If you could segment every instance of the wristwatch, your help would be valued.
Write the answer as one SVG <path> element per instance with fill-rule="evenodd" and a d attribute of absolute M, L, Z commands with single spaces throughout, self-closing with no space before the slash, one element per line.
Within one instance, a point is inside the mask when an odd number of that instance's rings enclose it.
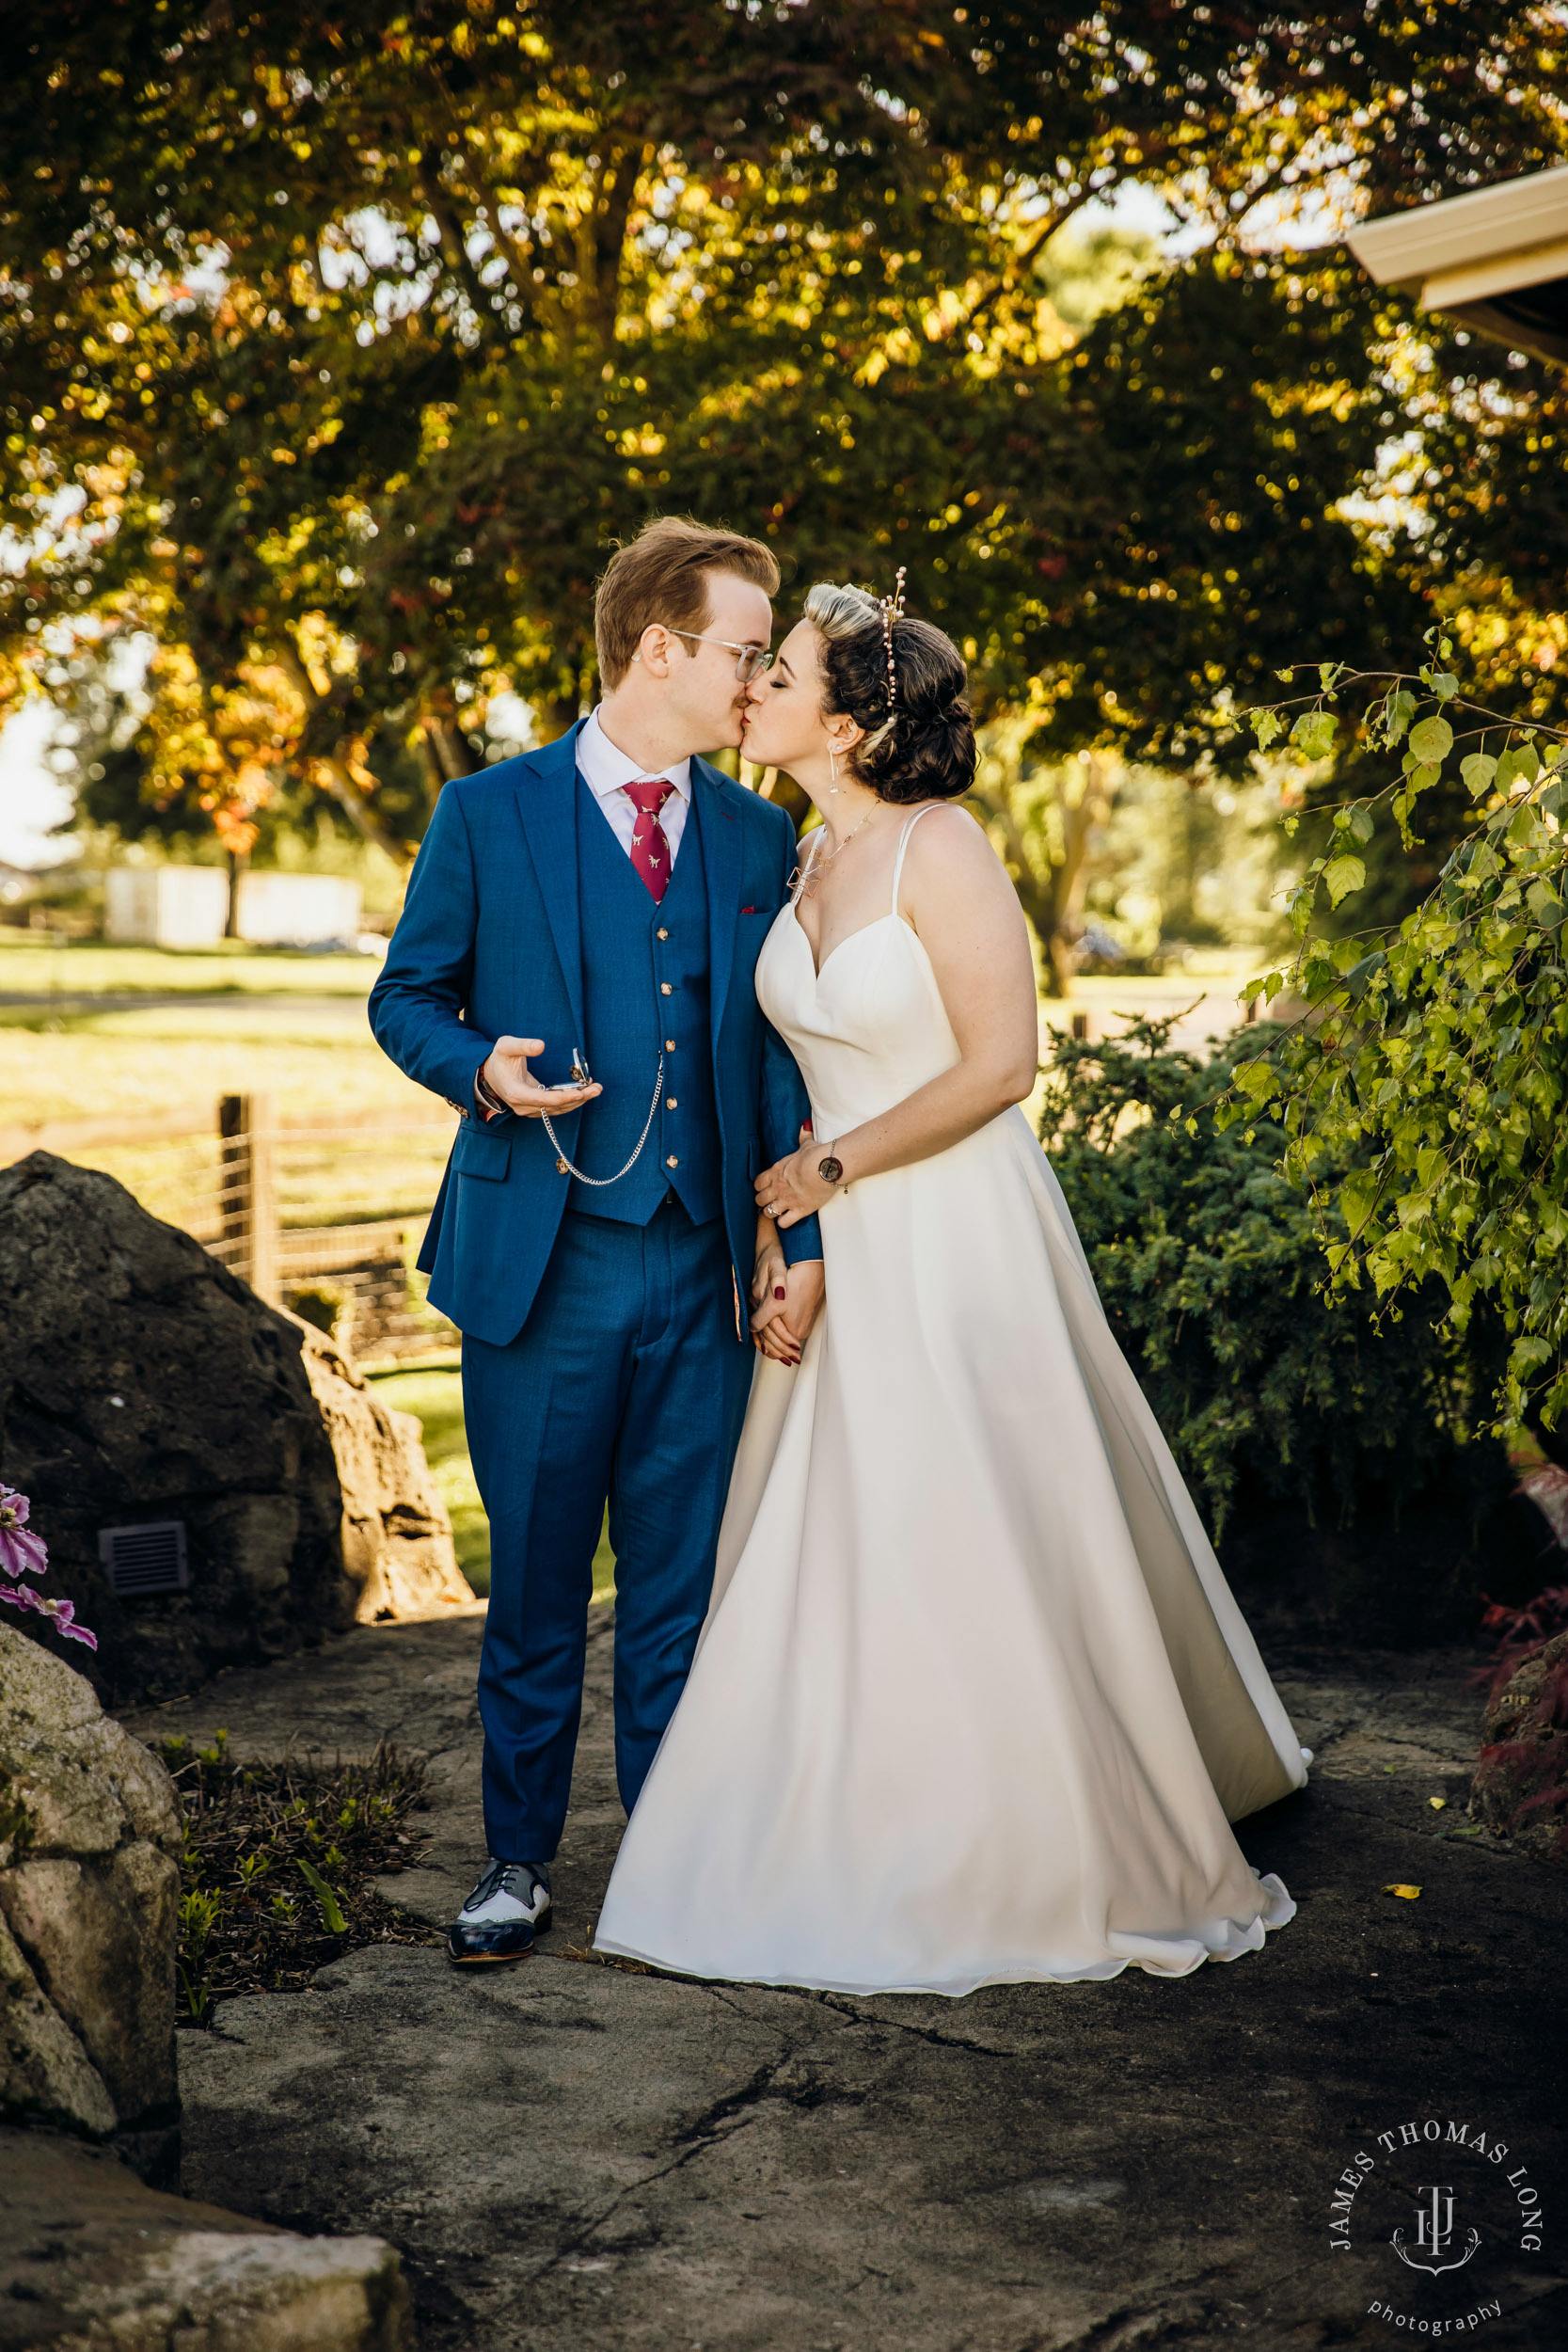
<path fill-rule="evenodd" d="M 829 1153 L 819 1160 L 817 1173 L 822 1181 L 833 1186 L 843 1183 L 845 1173 L 842 1161 L 834 1154 Z"/>

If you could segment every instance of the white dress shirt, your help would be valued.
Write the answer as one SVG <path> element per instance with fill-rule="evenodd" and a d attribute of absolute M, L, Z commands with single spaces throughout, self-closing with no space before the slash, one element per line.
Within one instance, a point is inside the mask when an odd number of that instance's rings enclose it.
<path fill-rule="evenodd" d="M 637 764 L 617 747 L 604 732 L 596 707 L 581 728 L 576 743 L 576 764 L 628 857 L 639 812 L 623 787 L 639 780 L 667 779 L 674 787 L 658 818 L 670 846 L 672 868 L 683 835 L 691 792 L 689 757 L 659 769 L 647 769 Z"/>

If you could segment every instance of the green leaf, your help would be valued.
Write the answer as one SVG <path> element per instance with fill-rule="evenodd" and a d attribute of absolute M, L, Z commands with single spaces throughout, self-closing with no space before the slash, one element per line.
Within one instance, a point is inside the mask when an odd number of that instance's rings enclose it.
<path fill-rule="evenodd" d="M 1291 740 L 1306 759 L 1314 760 L 1328 756 L 1332 750 L 1338 721 L 1333 712 L 1319 710 L 1301 712 L 1291 730 Z"/>
<path fill-rule="evenodd" d="M 1467 788 L 1472 795 L 1478 797 L 1491 786 L 1497 772 L 1498 763 L 1495 757 L 1484 753 L 1472 753 L 1461 760 L 1461 774 Z"/>
<path fill-rule="evenodd" d="M 1434 674 L 1431 680 L 1432 689 L 1439 700 L 1445 702 L 1449 699 L 1458 691 L 1458 678 L 1450 674 Z"/>
<path fill-rule="evenodd" d="M 1350 893 L 1360 890 L 1366 882 L 1366 867 L 1361 858 L 1347 853 L 1333 858 L 1325 865 L 1323 879 L 1329 893 L 1331 906 L 1337 908 Z"/>
<path fill-rule="evenodd" d="M 1377 1175 L 1372 1169 L 1356 1170 L 1347 1177 L 1341 1188 L 1341 1207 L 1348 1225 L 1354 1233 L 1364 1225 L 1373 1207 L 1379 1188 Z"/>
<path fill-rule="evenodd" d="M 1452 748 L 1453 731 L 1446 720 L 1433 716 L 1421 721 L 1410 732 L 1410 750 L 1422 764 L 1440 764 Z"/>
<path fill-rule="evenodd" d="M 1526 893 L 1526 902 L 1544 929 L 1554 930 L 1560 927 L 1568 909 L 1552 886 L 1543 879 L 1530 883 Z"/>
<path fill-rule="evenodd" d="M 1516 781 L 1533 782 L 1540 771 L 1540 760 L 1532 743 L 1521 743 L 1508 746 L 1497 762 L 1495 787 L 1500 792 L 1510 791 Z"/>
<path fill-rule="evenodd" d="M 1262 707 L 1252 710 L 1248 715 L 1258 739 L 1259 750 L 1266 750 L 1271 742 L 1283 732 L 1283 724 L 1276 712 L 1272 708 Z"/>
<path fill-rule="evenodd" d="M 333 1934 L 342 1934 L 348 1931 L 348 1923 L 342 1912 L 340 1898 L 325 1878 L 307 1858 L 299 1856 L 296 1860 L 299 1870 L 315 1896 L 327 1931 Z"/>
<path fill-rule="evenodd" d="M 1374 821 L 1370 808 L 1363 803 L 1358 803 L 1340 813 L 1338 820 L 1356 842 L 1364 845 L 1373 837 Z"/>
<path fill-rule="evenodd" d="M 1287 891 L 1286 898 L 1286 913 L 1294 929 L 1299 932 L 1305 932 L 1310 921 L 1317 895 L 1317 871 L 1310 871 L 1304 879 Z"/>
<path fill-rule="evenodd" d="M 1402 739 L 1414 716 L 1417 706 L 1417 697 L 1407 689 L 1402 689 L 1390 697 L 1386 706 L 1386 740 L 1390 747 Z"/>
<path fill-rule="evenodd" d="M 1275 1091 L 1279 1084 L 1278 1073 L 1267 1060 L 1258 1060 L 1240 1065 L 1235 1072 L 1236 1081 L 1248 1095 L 1259 1101 Z"/>
<path fill-rule="evenodd" d="M 1353 1003 L 1359 1003 L 1375 973 L 1384 967 L 1387 961 L 1386 952 L 1381 947 L 1362 957 L 1346 974 L 1345 983 L 1347 992 Z"/>

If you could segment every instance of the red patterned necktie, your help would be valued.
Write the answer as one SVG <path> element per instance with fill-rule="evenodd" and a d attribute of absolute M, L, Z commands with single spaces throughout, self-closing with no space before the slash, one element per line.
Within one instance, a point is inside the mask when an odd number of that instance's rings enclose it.
<path fill-rule="evenodd" d="M 676 787 L 668 778 L 642 779 L 622 787 L 638 812 L 630 847 L 631 862 L 657 902 L 661 900 L 670 881 L 673 859 L 670 844 L 660 821 L 660 810 Z"/>

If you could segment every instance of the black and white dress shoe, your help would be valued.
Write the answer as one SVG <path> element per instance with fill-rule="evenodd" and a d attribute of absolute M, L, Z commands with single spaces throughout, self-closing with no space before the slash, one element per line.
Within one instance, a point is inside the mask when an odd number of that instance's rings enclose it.
<path fill-rule="evenodd" d="M 546 1866 L 491 1859 L 449 1932 L 449 1957 L 457 1964 L 495 1963 L 523 1957 L 531 1949 L 536 1936 L 547 1930 L 551 1922 L 551 1896 Z"/>

